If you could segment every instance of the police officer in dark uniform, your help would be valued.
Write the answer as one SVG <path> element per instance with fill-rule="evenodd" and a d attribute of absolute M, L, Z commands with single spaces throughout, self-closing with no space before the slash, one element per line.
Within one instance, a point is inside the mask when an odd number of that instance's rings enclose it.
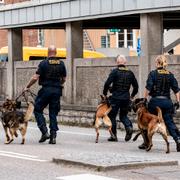
<path fill-rule="evenodd" d="M 138 92 L 138 84 L 133 72 L 128 69 L 125 65 L 127 61 L 125 57 L 118 54 L 117 59 L 117 65 L 118 67 L 113 70 L 112 71 L 109 76 L 105 83 L 103 92 L 104 96 L 106 96 L 108 92 L 108 90 L 110 90 L 112 94 L 110 101 L 112 108 L 111 112 L 108 115 L 110 118 L 112 122 L 112 131 L 115 137 L 111 137 L 107 140 L 110 141 L 118 141 L 117 137 L 116 122 L 116 117 L 118 113 L 119 109 L 120 110 L 119 115 L 120 119 L 124 126 L 126 131 L 125 141 L 129 141 L 131 139 L 133 131 L 133 127 L 131 122 L 127 116 L 129 107 L 130 99 L 133 99 L 134 97 Z M 132 84 L 133 90 L 131 94 L 131 96 L 129 91 Z"/>
<path fill-rule="evenodd" d="M 176 97 L 176 102 L 174 106 L 177 110 L 179 107 L 179 103 L 180 99 L 178 83 L 176 79 L 172 73 L 167 70 L 166 69 L 167 64 L 167 60 L 165 56 L 161 55 L 156 58 L 156 67 L 157 69 L 150 72 L 148 76 L 147 83 L 146 82 L 145 99 L 146 97 L 147 99 L 148 95 L 152 97 L 151 98 L 148 105 L 148 108 L 151 113 L 156 114 L 156 108 L 157 106 L 161 108 L 164 121 L 168 130 L 170 135 L 172 136 L 176 143 L 177 147 L 177 151 L 180 152 L 180 133 L 173 121 L 173 116 L 172 118 L 173 110 L 173 104 L 170 95 L 170 89 L 172 89 Z M 145 149 L 147 145 L 144 143 L 138 147 L 141 149 Z"/>
<path fill-rule="evenodd" d="M 39 81 L 39 85 L 43 86 L 42 87 L 39 91 L 35 101 L 34 113 L 37 121 L 37 124 L 42 134 L 41 139 L 40 137 L 39 143 L 45 142 L 46 140 L 50 138 L 49 143 L 50 144 L 56 144 L 56 132 L 58 131 L 57 118 L 58 113 L 60 110 L 60 96 L 62 96 L 62 90 L 64 81 L 65 83 L 66 75 L 66 69 L 64 64 L 61 60 L 56 58 L 56 50 L 55 46 L 50 46 L 48 49 L 48 58 L 40 63 L 37 70 L 35 76 L 34 74 L 30 81 L 26 86 L 25 91 L 31 87 L 38 79 Z M 45 117 L 43 115 L 43 111 L 46 106 L 49 105 L 49 116 L 50 126 L 49 124 L 50 132 L 50 136 L 46 125 Z"/>

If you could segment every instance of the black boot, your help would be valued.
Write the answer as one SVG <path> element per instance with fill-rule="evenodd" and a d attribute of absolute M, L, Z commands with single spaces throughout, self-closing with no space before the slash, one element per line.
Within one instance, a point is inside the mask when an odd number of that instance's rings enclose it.
<path fill-rule="evenodd" d="M 129 141 L 131 138 L 133 133 L 133 129 L 130 127 L 131 128 L 126 128 L 126 130 L 125 141 Z"/>
<path fill-rule="evenodd" d="M 50 138 L 50 134 L 49 136 L 48 132 L 44 133 L 46 134 L 42 134 L 41 139 L 40 137 L 39 143 L 45 142 L 46 140 Z"/>
<path fill-rule="evenodd" d="M 180 152 L 180 140 L 179 138 L 176 142 L 176 146 L 177 152 Z"/>
<path fill-rule="evenodd" d="M 144 143 L 143 143 L 137 147 L 140 149 L 146 149 L 147 147 L 148 146 Z"/>
<path fill-rule="evenodd" d="M 56 144 L 56 138 L 50 138 L 49 143 L 50 144 Z"/>
<path fill-rule="evenodd" d="M 117 142 L 118 141 L 117 136 L 110 136 L 112 137 L 108 138 L 108 141 L 115 142 Z"/>
<path fill-rule="evenodd" d="M 56 133 L 53 133 L 51 132 L 49 143 L 50 144 L 56 144 Z"/>

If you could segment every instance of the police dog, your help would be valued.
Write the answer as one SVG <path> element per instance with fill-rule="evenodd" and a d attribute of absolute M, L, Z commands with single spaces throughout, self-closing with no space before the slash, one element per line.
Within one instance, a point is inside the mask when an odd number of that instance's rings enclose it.
<path fill-rule="evenodd" d="M 152 114 L 148 112 L 146 105 L 145 99 L 143 98 L 137 98 L 133 103 L 133 109 L 137 114 L 137 119 L 138 127 L 140 131 L 134 138 L 133 141 L 135 141 L 141 133 L 142 137 L 143 135 L 144 143 L 148 145 L 147 146 L 146 151 L 149 151 L 152 147 L 153 146 L 152 142 L 152 138 L 155 133 L 160 133 L 165 141 L 167 146 L 166 154 L 170 152 L 168 139 L 167 134 L 166 126 L 163 119 L 161 109 L 158 107 L 156 107 L 157 111 L 157 116 Z M 146 132 L 148 133 L 145 133 Z"/>
<path fill-rule="evenodd" d="M 112 129 L 112 125 L 111 121 L 108 116 L 108 114 L 111 110 L 112 109 L 110 104 L 108 98 L 103 96 L 104 95 L 100 95 L 101 97 L 101 101 L 99 105 L 97 107 L 95 115 L 95 119 L 93 125 L 95 126 L 96 132 L 96 141 L 94 142 L 98 143 L 99 135 L 99 128 L 101 124 L 101 118 L 104 123 L 104 124 L 108 126 L 108 129 L 112 137 L 114 137 L 114 136 L 111 129 Z"/>
<path fill-rule="evenodd" d="M 28 102 L 28 107 L 25 113 L 24 113 L 16 109 L 19 108 L 20 103 L 17 102 L 12 100 L 7 99 L 3 104 L 1 110 L 2 114 L 1 118 L 3 127 L 6 135 L 6 139 L 5 144 L 9 144 L 14 140 L 14 136 L 16 137 L 18 136 L 17 131 L 18 130 L 19 130 L 22 136 L 22 140 L 21 144 L 24 144 L 25 142 L 25 135 L 27 130 L 28 122 L 30 119 L 32 115 L 34 109 L 34 105 L 30 102 Z M 10 132 L 10 136 L 9 134 Z"/>

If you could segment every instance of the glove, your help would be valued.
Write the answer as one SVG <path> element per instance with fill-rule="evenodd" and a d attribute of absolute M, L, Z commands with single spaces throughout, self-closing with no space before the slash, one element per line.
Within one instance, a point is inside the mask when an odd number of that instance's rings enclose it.
<path fill-rule="evenodd" d="M 180 105 L 179 102 L 175 102 L 177 103 L 174 103 L 174 106 L 175 110 L 179 109 Z"/>

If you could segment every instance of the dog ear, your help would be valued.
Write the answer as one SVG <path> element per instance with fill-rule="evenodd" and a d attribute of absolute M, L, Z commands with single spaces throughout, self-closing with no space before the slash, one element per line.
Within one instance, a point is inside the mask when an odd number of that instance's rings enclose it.
<path fill-rule="evenodd" d="M 104 95 L 100 95 L 101 99 L 104 100 L 105 100 L 105 96 Z"/>

